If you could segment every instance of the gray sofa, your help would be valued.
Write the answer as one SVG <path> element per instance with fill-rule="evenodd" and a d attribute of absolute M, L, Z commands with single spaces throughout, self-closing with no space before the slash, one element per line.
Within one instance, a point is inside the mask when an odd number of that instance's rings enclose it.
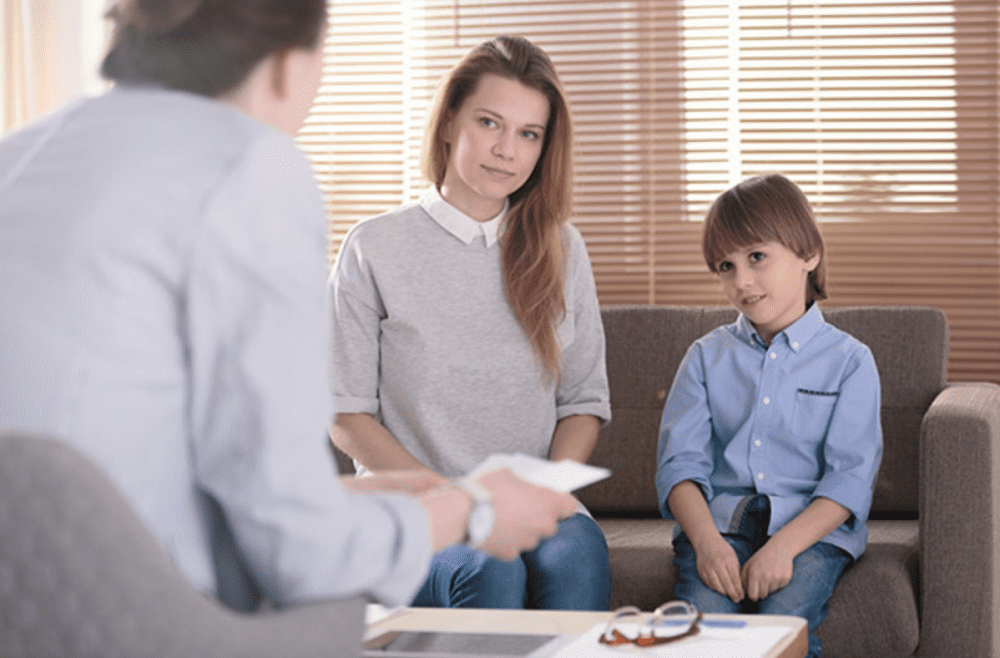
<path fill-rule="evenodd" d="M 944 315 L 935 309 L 910 307 L 856 307 L 824 310 L 827 320 L 865 342 L 874 352 L 883 388 L 884 457 L 876 485 L 867 553 L 842 577 L 832 599 L 828 618 L 818 630 L 828 658 L 888 658 L 918 656 L 993 657 L 1000 651 L 1000 385 L 945 382 L 949 333 Z M 671 543 L 673 522 L 662 519 L 653 482 L 660 413 L 679 361 L 692 341 L 717 326 L 734 320 L 735 309 L 654 306 L 604 307 L 613 421 L 604 428 L 591 462 L 611 468 L 614 476 L 578 492 L 605 530 L 611 554 L 613 607 L 630 603 L 648 611 L 671 597 L 675 573 Z"/>
<path fill-rule="evenodd" d="M 256 656 L 291 658 L 355 658 L 359 655 L 365 599 L 359 597 L 247 614 L 237 613 L 197 591 L 183 576 L 119 490 L 91 460 L 66 443 L 35 435 L 0 435 L 0 656 L 11 658 L 237 658 Z"/>

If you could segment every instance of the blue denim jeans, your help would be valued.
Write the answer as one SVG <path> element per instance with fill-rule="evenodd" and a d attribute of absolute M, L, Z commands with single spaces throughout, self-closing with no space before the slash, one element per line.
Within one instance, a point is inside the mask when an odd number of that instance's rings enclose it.
<path fill-rule="evenodd" d="M 779 614 L 799 616 L 806 619 L 809 631 L 808 657 L 819 658 L 822 654 L 822 643 L 815 635 L 815 630 L 827 615 L 830 597 L 839 578 L 854 560 L 846 551 L 825 542 L 819 542 L 797 556 L 793 562 L 793 575 L 788 585 L 756 603 L 746 599 L 738 604 L 704 584 L 697 572 L 695 551 L 687 537 L 683 533 L 674 540 L 675 561 L 679 574 L 673 597 L 691 602 L 702 612 Z M 764 511 L 749 504 L 744 512 L 738 534 L 723 534 L 724 538 L 734 549 L 742 566 L 767 541 L 766 530 L 769 517 L 769 507 Z"/>
<path fill-rule="evenodd" d="M 411 605 L 425 607 L 524 608 L 586 610 L 608 610 L 610 601 L 610 569 L 606 540 L 599 526 L 587 515 L 577 514 L 560 522 L 557 534 L 541 542 L 538 547 L 509 562 L 502 561 L 465 546 L 452 546 L 437 553 L 433 558 L 430 573 Z"/>

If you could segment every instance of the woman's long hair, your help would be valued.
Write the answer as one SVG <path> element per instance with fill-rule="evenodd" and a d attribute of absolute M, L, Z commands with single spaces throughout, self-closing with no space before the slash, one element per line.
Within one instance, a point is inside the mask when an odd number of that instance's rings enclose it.
<path fill-rule="evenodd" d="M 449 149 L 445 129 L 484 75 L 491 74 L 514 80 L 545 95 L 551 105 L 541 153 L 535 168 L 525 183 L 509 197 L 510 206 L 504 220 L 504 228 L 500 242 L 502 269 L 506 297 L 546 372 L 557 380 L 561 364 L 561 349 L 556 328 L 566 314 L 564 292 L 567 258 L 562 229 L 570 213 L 572 182 L 572 129 L 568 106 L 554 66 L 546 53 L 527 39 L 515 36 L 498 36 L 473 49 L 455 67 L 444 81 L 431 112 L 424 145 L 423 170 L 428 180 L 438 186 L 443 182 L 449 161 Z"/>

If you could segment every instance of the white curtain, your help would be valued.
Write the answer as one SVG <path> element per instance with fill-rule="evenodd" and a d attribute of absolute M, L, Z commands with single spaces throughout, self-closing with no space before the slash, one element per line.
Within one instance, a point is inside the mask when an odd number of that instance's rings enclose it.
<path fill-rule="evenodd" d="M 0 74 L 4 86 L 0 107 L 0 131 L 7 132 L 49 112 L 71 99 L 83 95 L 97 93 L 107 87 L 98 74 L 98 69 L 106 44 L 106 21 L 102 18 L 110 0 L 1 0 L 0 21 L 4 29 L 0 33 Z"/>

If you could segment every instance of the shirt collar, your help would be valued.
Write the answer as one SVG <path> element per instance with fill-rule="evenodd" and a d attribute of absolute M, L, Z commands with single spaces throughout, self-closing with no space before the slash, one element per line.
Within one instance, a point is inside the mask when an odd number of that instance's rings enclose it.
<path fill-rule="evenodd" d="M 825 321 L 818 305 L 814 302 L 801 317 L 775 336 L 772 342 L 780 336 L 784 336 L 790 348 L 797 353 L 819 330 Z M 746 316 L 741 312 L 736 323 L 736 334 L 750 343 L 766 348 L 764 341 Z"/>
<path fill-rule="evenodd" d="M 423 196 L 420 201 L 421 207 L 443 228 L 453 235 L 467 244 L 471 244 L 476 237 L 483 235 L 487 249 L 497 242 L 500 226 L 509 206 L 509 201 L 505 202 L 504 209 L 494 218 L 485 222 L 474 220 L 444 200 L 437 189 L 432 186 Z"/>

